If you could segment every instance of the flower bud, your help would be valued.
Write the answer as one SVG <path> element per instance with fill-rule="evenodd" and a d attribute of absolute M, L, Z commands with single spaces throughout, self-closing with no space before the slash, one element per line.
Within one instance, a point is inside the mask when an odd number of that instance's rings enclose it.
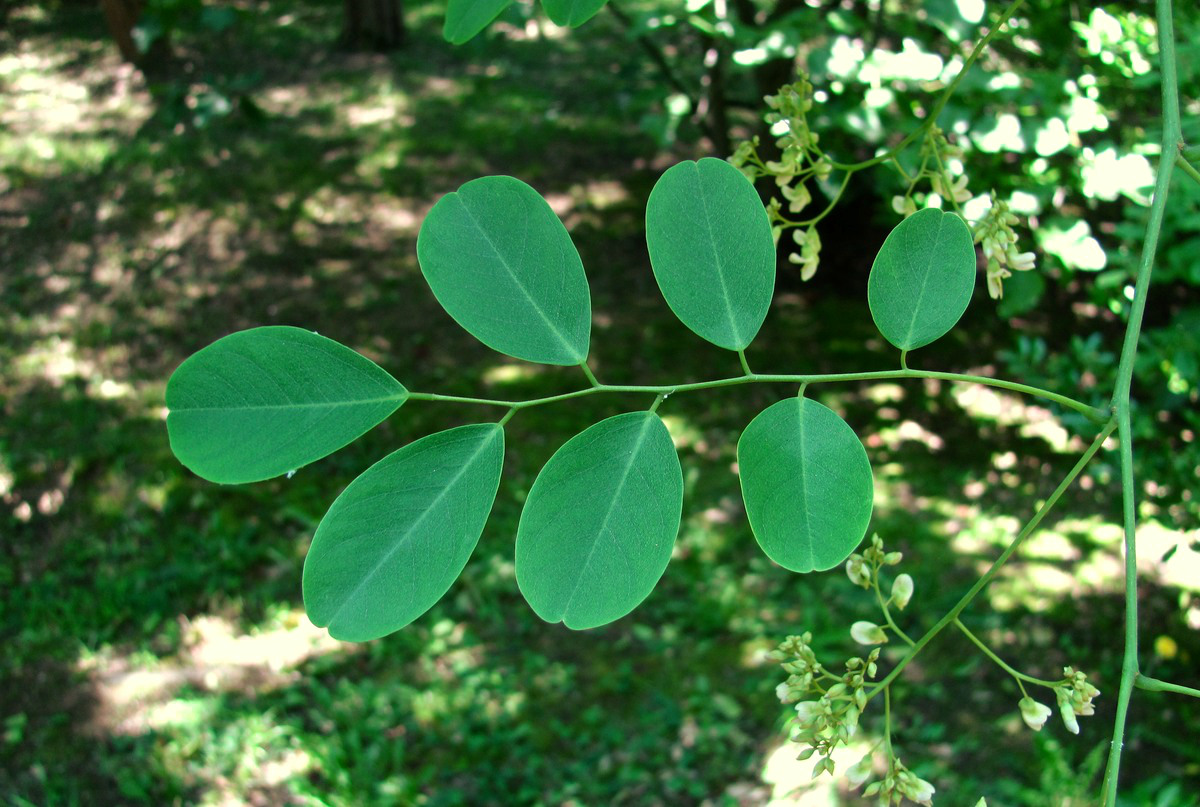
<path fill-rule="evenodd" d="M 847 574 L 852 583 L 863 588 L 869 588 L 871 584 L 871 574 L 862 556 L 854 553 L 847 562 L 846 567 Z"/>
<path fill-rule="evenodd" d="M 886 642 L 887 638 L 882 628 L 874 623 L 866 621 L 856 621 L 851 627 L 851 636 L 857 643 L 865 645 L 881 644 Z"/>
<path fill-rule="evenodd" d="M 1056 687 L 1055 691 L 1060 714 L 1067 729 L 1072 733 L 1078 735 L 1080 730 L 1074 709 L 1072 705 L 1071 698 L 1064 688 Z"/>
<path fill-rule="evenodd" d="M 1032 729 L 1036 731 L 1040 731 L 1052 713 L 1050 708 L 1036 701 L 1030 697 L 1026 696 L 1019 703 L 1019 707 L 1021 715 L 1025 723 Z"/>
<path fill-rule="evenodd" d="M 892 588 L 891 598 L 898 608 L 902 610 L 907 606 L 912 596 L 914 589 L 914 585 L 912 577 L 907 574 L 900 574 L 894 581 Z"/>

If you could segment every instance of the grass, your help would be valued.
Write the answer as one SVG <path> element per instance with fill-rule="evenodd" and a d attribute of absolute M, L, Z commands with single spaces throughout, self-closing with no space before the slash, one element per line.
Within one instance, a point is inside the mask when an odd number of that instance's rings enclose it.
<path fill-rule="evenodd" d="M 606 18 L 566 38 L 529 39 L 519 18 L 460 50 L 440 42 L 437 3 L 411 5 L 412 44 L 393 56 L 336 53 L 337 5 L 269 0 L 244 13 L 235 29 L 206 40 L 181 39 L 190 79 L 151 89 L 117 63 L 93 8 L 17 5 L 0 40 L 1 131 L 0 340 L 0 526 L 5 561 L 0 566 L 0 801 L 16 804 L 763 804 L 808 781 L 784 747 L 786 711 L 772 693 L 782 674 L 764 656 L 785 635 L 807 628 L 830 660 L 851 653 L 847 625 L 872 615 L 871 602 L 840 573 L 799 577 L 775 567 L 759 551 L 743 519 L 733 469 L 736 436 L 753 415 L 793 389 L 756 387 L 674 396 L 662 406 L 685 464 L 685 523 L 665 579 L 641 608 L 611 626 L 579 634 L 539 622 L 518 595 L 511 551 L 521 505 L 539 468 L 562 442 L 600 418 L 649 401 L 595 397 L 519 414 L 508 426 L 506 468 L 496 508 L 465 574 L 438 606 L 405 631 L 366 645 L 340 645 L 305 623 L 299 593 L 304 551 L 325 508 L 354 476 L 392 448 L 431 431 L 497 414 L 414 402 L 359 442 L 287 480 L 224 489 L 190 477 L 169 454 L 161 405 L 165 380 L 183 358 L 227 332 L 264 323 L 308 326 L 367 353 L 414 390 L 529 398 L 578 387 L 578 371 L 513 364 L 476 343 L 437 308 L 415 265 L 415 231 L 436 196 L 482 173 L 510 173 L 533 183 L 563 215 L 588 269 L 595 313 L 593 369 L 607 383 L 686 381 L 738 370 L 736 356 L 700 343 L 669 313 L 649 274 L 642 232 L 643 201 L 662 167 L 701 150 L 664 153 L 639 126 L 657 91 L 653 76 Z M 904 551 L 918 590 L 905 629 L 932 625 L 1073 461 L 1074 423 L 1018 401 L 935 384 L 824 387 L 813 394 L 842 413 L 867 444 L 880 489 L 873 529 Z M 1106 737 L 1109 699 L 1076 739 L 1055 726 L 1034 737 L 1020 726 L 1012 685 L 949 634 L 913 664 L 896 694 L 903 759 L 953 803 L 1056 804 L 1092 790 L 1093 750 Z M 967 621 L 1014 665 L 1051 678 L 1064 663 L 1095 672 L 1106 695 L 1115 687 L 1120 616 L 1113 461 L 1105 455 Z M 865 308 L 865 270 L 883 231 L 830 222 L 829 265 L 810 285 L 784 273 L 768 323 L 748 358 L 760 372 L 893 367 Z M 1192 702 L 1146 696 L 1129 739 L 1130 804 L 1195 805 L 1200 763 L 1188 730 L 1200 716 Z M 1185 680 L 1197 657 L 1195 579 L 1151 558 L 1143 592 L 1146 635 L 1158 650 L 1147 674 Z M 958 370 L 982 365 L 1012 338 L 981 294 L 955 333 L 912 358 L 914 365 Z M 231 113 L 204 121 L 184 111 L 217 90 L 236 101 Z M 819 782 L 837 803 L 850 803 L 846 791 Z"/>

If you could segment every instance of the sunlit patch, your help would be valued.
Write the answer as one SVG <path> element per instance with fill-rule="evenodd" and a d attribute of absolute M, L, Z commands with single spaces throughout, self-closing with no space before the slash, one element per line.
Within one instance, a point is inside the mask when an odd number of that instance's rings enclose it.
<path fill-rule="evenodd" d="M 240 634 L 232 623 L 222 617 L 204 616 L 183 623 L 185 649 L 175 658 L 149 661 L 109 653 L 83 658 L 79 667 L 91 677 L 98 705 L 92 732 L 99 734 L 140 734 L 199 713 L 203 707 L 184 704 L 170 705 L 184 685 L 212 692 L 241 691 L 266 691 L 292 682 L 297 674 L 294 668 L 308 659 L 340 650 L 345 646 L 308 621 L 302 611 L 294 610 L 281 615 L 279 627 L 247 635 Z"/>
<path fill-rule="evenodd" d="M 690 448 L 704 443 L 703 432 L 687 419 L 679 415 L 668 414 L 661 417 L 671 435 L 672 440 L 677 450 Z"/>
<path fill-rule="evenodd" d="M 839 795 L 839 783 L 843 781 L 843 777 L 822 775 L 814 780 L 813 773 L 816 764 L 823 758 L 816 753 L 805 761 L 796 758 L 807 746 L 786 741 L 768 755 L 762 771 L 762 781 L 771 786 L 771 796 L 767 807 L 832 807 L 843 802 Z M 858 762 L 871 747 L 863 741 L 838 746 L 832 755 L 837 771 L 841 772 Z"/>
<path fill-rule="evenodd" d="M 1054 451 L 1060 453 L 1082 453 L 1085 445 L 1080 437 L 1069 433 L 1049 410 L 1043 407 L 1027 403 L 1019 396 L 982 385 L 963 385 L 955 385 L 953 395 L 957 403 L 971 416 L 977 419 L 990 420 L 1004 426 L 1017 427 L 1021 436 L 1043 440 Z"/>
<path fill-rule="evenodd" d="M 511 364 L 506 363 L 493 366 L 482 373 L 481 380 L 485 386 L 499 386 L 530 381 L 540 376 L 543 372 L 542 366 L 527 363 Z"/>
<path fill-rule="evenodd" d="M 1200 592 L 1200 553 L 1196 545 L 1200 533 L 1173 530 L 1155 521 L 1141 523 L 1137 530 L 1138 567 L 1139 571 L 1168 585 L 1192 592 Z"/>

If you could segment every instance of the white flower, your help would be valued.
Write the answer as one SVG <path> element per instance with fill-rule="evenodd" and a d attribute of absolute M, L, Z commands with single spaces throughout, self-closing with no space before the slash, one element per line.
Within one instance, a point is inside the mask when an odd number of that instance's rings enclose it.
<path fill-rule="evenodd" d="M 797 719 L 802 723 L 808 723 L 820 713 L 821 709 L 820 701 L 804 701 L 796 704 L 795 708 L 797 715 Z"/>
<path fill-rule="evenodd" d="M 931 805 L 935 789 L 933 785 L 927 781 L 916 777 L 914 781 L 905 788 L 905 795 L 911 800 L 920 804 Z"/>
<path fill-rule="evenodd" d="M 846 776 L 851 788 L 856 788 L 865 783 L 872 773 L 872 755 L 868 754 L 861 759 L 846 771 Z"/>
<path fill-rule="evenodd" d="M 892 198 L 892 207 L 895 212 L 906 217 L 910 216 L 916 212 L 916 203 L 911 197 L 904 195 L 897 195 Z"/>
<path fill-rule="evenodd" d="M 866 645 L 881 644 L 887 642 L 887 637 L 882 628 L 874 623 L 866 621 L 856 621 L 851 627 L 850 633 L 853 640 L 860 644 Z"/>
<path fill-rule="evenodd" d="M 893 583 L 891 596 L 893 601 L 899 609 L 903 610 L 909 602 L 912 596 L 914 589 L 914 585 L 912 577 L 907 574 L 900 574 Z"/>
<path fill-rule="evenodd" d="M 869 588 L 871 584 L 871 574 L 861 555 L 853 554 L 847 562 L 846 567 L 847 574 L 852 583 L 863 588 Z"/>
<path fill-rule="evenodd" d="M 1028 271 L 1034 269 L 1035 265 L 1035 255 L 1031 252 L 1016 253 L 1015 249 L 1011 249 L 1007 256 L 1009 265 L 1012 269 L 1020 271 Z"/>
<path fill-rule="evenodd" d="M 799 213 L 811 202 L 812 198 L 805 184 L 801 183 L 795 187 L 788 185 L 782 185 L 780 188 L 781 193 L 789 202 L 788 208 L 791 213 Z"/>
<path fill-rule="evenodd" d="M 1040 731 L 1053 711 L 1050 708 L 1036 701 L 1030 697 L 1026 696 L 1019 703 L 1019 708 L 1024 722 L 1032 729 L 1036 731 Z"/>

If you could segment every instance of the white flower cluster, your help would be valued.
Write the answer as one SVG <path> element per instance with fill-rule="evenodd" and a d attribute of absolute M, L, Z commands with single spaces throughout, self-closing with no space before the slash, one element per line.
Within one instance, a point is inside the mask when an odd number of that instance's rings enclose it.
<path fill-rule="evenodd" d="M 1035 257 L 1033 252 L 1020 252 L 1017 246 L 1018 238 L 1013 228 L 1019 219 L 1010 211 L 1007 203 L 996 197 L 995 191 L 991 194 L 992 204 L 986 216 L 974 225 L 974 240 L 981 245 L 986 262 L 986 271 L 989 294 L 995 300 L 1003 297 L 1002 280 L 1012 275 L 1010 270 L 1025 271 L 1033 270 Z"/>
<path fill-rule="evenodd" d="M 879 805 L 899 804 L 905 799 L 924 805 L 931 805 L 935 789 L 931 783 L 918 777 L 906 768 L 898 758 L 892 758 L 886 777 L 868 786 L 864 791 L 864 797 L 878 796 Z"/>
<path fill-rule="evenodd" d="M 763 99 L 771 110 L 764 119 L 779 136 L 775 142 L 781 152 L 779 159 L 763 161 L 758 155 L 759 138 L 740 142 L 728 160 L 752 181 L 763 176 L 773 176 L 780 195 L 786 202 L 788 215 L 800 214 L 813 200 L 805 181 L 812 177 L 822 180 L 830 177 L 833 167 L 817 145 L 819 137 L 808 125 L 807 113 L 812 107 L 812 84 L 802 75 L 795 83 L 781 87 L 776 95 L 767 96 Z M 809 280 L 818 268 L 821 243 L 814 225 L 790 220 L 783 212 L 783 203 L 773 197 L 766 208 L 777 244 L 784 229 L 795 228 L 793 238 L 800 251 L 789 254 L 788 262 L 800 266 L 802 280 Z"/>
<path fill-rule="evenodd" d="M 814 777 L 823 772 L 834 773 L 833 751 L 855 734 L 861 714 L 868 701 L 866 689 L 868 681 L 876 676 L 879 648 L 874 648 L 866 658 L 851 657 L 845 662 L 845 674 L 836 676 L 826 670 L 818 661 L 810 645 L 812 633 L 806 633 L 800 636 L 790 636 L 771 654 L 789 674 L 788 679 L 777 687 L 776 692 L 782 703 L 795 703 L 795 716 L 790 739 L 808 746 L 799 756 L 802 761 L 818 753 L 822 756 L 814 770 Z"/>
<path fill-rule="evenodd" d="M 1093 699 L 1100 694 L 1099 690 L 1087 681 L 1087 675 L 1070 667 L 1065 667 L 1063 680 L 1053 688 L 1060 714 L 1067 729 L 1074 734 L 1079 734 L 1080 730 L 1077 717 L 1094 715 Z M 1024 722 L 1033 730 L 1040 731 L 1052 713 L 1050 708 L 1026 695 L 1018 704 Z"/>
<path fill-rule="evenodd" d="M 963 166 L 964 153 L 960 147 L 949 142 L 940 128 L 932 124 L 927 131 L 921 145 L 921 165 L 916 174 L 908 178 L 908 186 L 905 194 L 892 197 L 892 207 L 895 212 L 906 217 L 916 212 L 918 208 L 913 196 L 918 184 L 923 180 L 928 180 L 932 191 L 955 207 L 970 200 L 973 195 L 967 186 L 969 181 Z"/>

